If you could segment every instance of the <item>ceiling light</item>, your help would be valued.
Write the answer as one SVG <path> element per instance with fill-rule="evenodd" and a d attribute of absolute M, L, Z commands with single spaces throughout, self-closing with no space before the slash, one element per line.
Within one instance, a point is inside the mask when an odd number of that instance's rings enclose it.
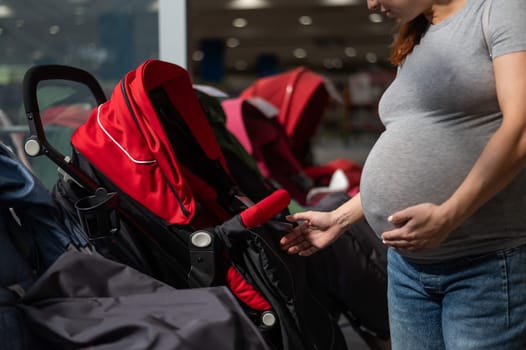
<path fill-rule="evenodd" d="M 311 25 L 312 23 L 312 18 L 309 16 L 300 16 L 298 20 L 300 24 L 305 25 Z"/>
<path fill-rule="evenodd" d="M 376 54 L 372 52 L 367 52 L 365 56 L 366 60 L 370 63 L 375 63 L 379 60 L 378 59 Z"/>
<path fill-rule="evenodd" d="M 324 67 L 328 69 L 340 69 L 343 67 L 343 63 L 341 59 L 337 58 L 325 58 L 323 62 Z"/>
<path fill-rule="evenodd" d="M 359 0 L 323 0 L 322 3 L 329 6 L 338 6 L 357 5 L 361 5 L 363 1 Z"/>
<path fill-rule="evenodd" d="M 147 12 L 154 13 L 158 13 L 160 7 L 159 0 L 153 0 L 147 7 Z"/>
<path fill-rule="evenodd" d="M 248 66 L 246 61 L 242 60 L 240 60 L 235 63 L 235 69 L 241 71 L 242 71 L 246 70 Z"/>
<path fill-rule="evenodd" d="M 301 59 L 307 57 L 307 51 L 305 49 L 301 48 L 295 48 L 293 52 L 294 57 Z"/>
<path fill-rule="evenodd" d="M 237 38 L 228 38 L 226 41 L 226 46 L 230 48 L 234 48 L 239 46 L 240 42 Z"/>
<path fill-rule="evenodd" d="M 353 47 L 349 47 L 351 46 L 344 48 L 345 55 L 349 57 L 356 57 L 357 53 L 356 49 Z"/>
<path fill-rule="evenodd" d="M 204 53 L 202 51 L 198 50 L 197 50 L 193 52 L 192 56 L 192 60 L 197 62 L 202 61 L 204 57 Z"/>
<path fill-rule="evenodd" d="M 248 21 L 244 18 L 237 18 L 232 21 L 232 25 L 237 28 L 241 28 L 245 27 L 248 23 Z"/>
<path fill-rule="evenodd" d="M 0 18 L 8 18 L 13 16 L 13 12 L 11 8 L 7 5 L 0 5 Z"/>
<path fill-rule="evenodd" d="M 60 31 L 60 26 L 58 25 L 53 25 L 49 27 L 49 32 L 51 35 L 55 35 L 59 33 Z"/>
<path fill-rule="evenodd" d="M 31 57 L 34 60 L 38 60 L 42 58 L 44 56 L 42 51 L 38 50 L 36 50 L 32 52 Z"/>
<path fill-rule="evenodd" d="M 266 0 L 233 0 L 226 6 L 230 9 L 255 9 L 262 8 L 270 6 L 268 1 Z"/>
<path fill-rule="evenodd" d="M 332 60 L 328 58 L 327 58 L 323 60 L 323 64 L 325 68 L 330 69 L 334 68 L 333 67 L 332 64 Z"/>
<path fill-rule="evenodd" d="M 332 58 L 332 66 L 337 69 L 339 69 L 343 67 L 343 65 L 342 60 L 338 58 L 334 58 L 333 60 Z"/>
<path fill-rule="evenodd" d="M 377 13 L 372 13 L 370 14 L 369 15 L 369 20 L 374 23 L 382 23 L 383 21 L 383 16 L 381 14 Z"/>

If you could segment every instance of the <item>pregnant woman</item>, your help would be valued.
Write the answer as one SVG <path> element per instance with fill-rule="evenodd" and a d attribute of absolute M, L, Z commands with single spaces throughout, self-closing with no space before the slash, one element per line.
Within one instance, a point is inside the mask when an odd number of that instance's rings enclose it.
<path fill-rule="evenodd" d="M 400 21 L 399 33 L 393 45 L 391 61 L 398 66 L 396 78 L 382 96 L 379 106 L 379 113 L 385 129 L 370 153 L 363 169 L 360 193 L 332 212 L 308 211 L 289 216 L 289 220 L 301 223 L 281 240 L 283 248 L 292 254 L 309 255 L 333 242 L 348 228 L 364 216 L 383 243 L 388 246 L 388 302 L 392 346 L 393 350 L 476 349 L 526 350 L 526 169 L 526 20 L 526 0 L 450 0 L 368 0 L 369 9 L 377 10 Z"/>

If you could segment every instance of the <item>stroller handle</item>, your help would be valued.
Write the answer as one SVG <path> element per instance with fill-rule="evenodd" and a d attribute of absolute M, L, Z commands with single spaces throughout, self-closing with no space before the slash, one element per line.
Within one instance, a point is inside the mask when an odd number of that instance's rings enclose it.
<path fill-rule="evenodd" d="M 39 109 L 37 97 L 37 86 L 39 82 L 46 80 L 63 80 L 81 83 L 89 88 L 98 104 L 102 104 L 107 100 L 104 91 L 96 79 L 89 73 L 81 69 L 69 66 L 59 65 L 39 65 L 31 67 L 25 74 L 23 81 L 23 100 L 26 113 L 39 114 Z"/>
<path fill-rule="evenodd" d="M 46 80 L 61 80 L 77 82 L 88 87 L 93 95 L 97 104 L 101 104 L 106 101 L 106 97 L 102 88 L 96 79 L 89 73 L 85 71 L 74 67 L 59 65 L 39 65 L 31 68 L 25 73 L 23 81 L 23 101 L 30 132 L 30 136 L 25 143 L 25 150 L 27 154 L 34 157 L 44 154 L 66 172 L 81 185 L 87 188 L 95 189 L 98 187 L 93 182 L 70 164 L 68 159 L 50 144 L 47 140 L 41 119 L 37 96 L 37 86 L 39 82 Z"/>
<path fill-rule="evenodd" d="M 291 198 L 289 193 L 283 189 L 278 189 L 270 195 L 266 197 L 254 205 L 248 208 L 239 214 L 243 225 L 247 228 L 253 228 L 262 225 L 268 221 L 286 208 L 290 202 Z"/>

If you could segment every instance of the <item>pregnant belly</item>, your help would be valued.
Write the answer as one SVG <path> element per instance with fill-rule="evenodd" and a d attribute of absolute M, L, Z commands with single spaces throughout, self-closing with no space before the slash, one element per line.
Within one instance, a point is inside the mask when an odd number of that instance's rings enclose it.
<path fill-rule="evenodd" d="M 394 126 L 390 126 L 380 137 L 369 154 L 363 170 L 360 186 L 362 204 L 366 218 L 378 235 L 393 227 L 387 221 L 387 217 L 397 211 L 416 204 L 427 202 L 440 204 L 451 195 L 463 180 L 480 154 L 485 142 L 471 138 L 459 137 L 437 127 L 413 128 L 401 124 Z"/>

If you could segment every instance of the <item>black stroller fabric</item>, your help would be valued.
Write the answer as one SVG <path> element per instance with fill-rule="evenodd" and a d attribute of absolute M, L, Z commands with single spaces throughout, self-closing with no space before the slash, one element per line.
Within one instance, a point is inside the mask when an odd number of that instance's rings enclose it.
<path fill-rule="evenodd" d="M 245 314 L 226 287 L 218 287 L 178 290 L 126 266 L 100 257 L 74 252 L 69 252 L 61 256 L 40 279 L 22 300 L 20 306 L 35 331 L 52 344 L 54 349 L 131 350 L 158 349 L 197 350 L 204 349 L 227 350 L 268 350 L 261 335 Z"/>
<path fill-rule="evenodd" d="M 258 330 L 248 318 L 228 289 L 223 287 L 178 290 L 128 267 L 100 257 L 77 251 L 89 252 L 89 247 L 83 237 L 66 229 L 48 191 L 14 156 L 4 145 L 0 145 L 0 349 L 7 350 L 108 349 L 177 349 L 183 350 L 213 348 L 220 350 L 268 350 L 267 346 Z"/>
<path fill-rule="evenodd" d="M 387 248 L 378 238 L 366 220 L 361 220 L 352 226 L 333 244 L 309 257 L 309 268 L 312 285 L 323 285 L 336 311 L 342 312 L 354 328 L 374 350 L 376 339 L 384 341 L 389 339 L 389 331 L 387 301 Z M 325 197 L 312 209 L 325 211 L 332 210 L 351 198 L 345 192 L 334 192 Z"/>

